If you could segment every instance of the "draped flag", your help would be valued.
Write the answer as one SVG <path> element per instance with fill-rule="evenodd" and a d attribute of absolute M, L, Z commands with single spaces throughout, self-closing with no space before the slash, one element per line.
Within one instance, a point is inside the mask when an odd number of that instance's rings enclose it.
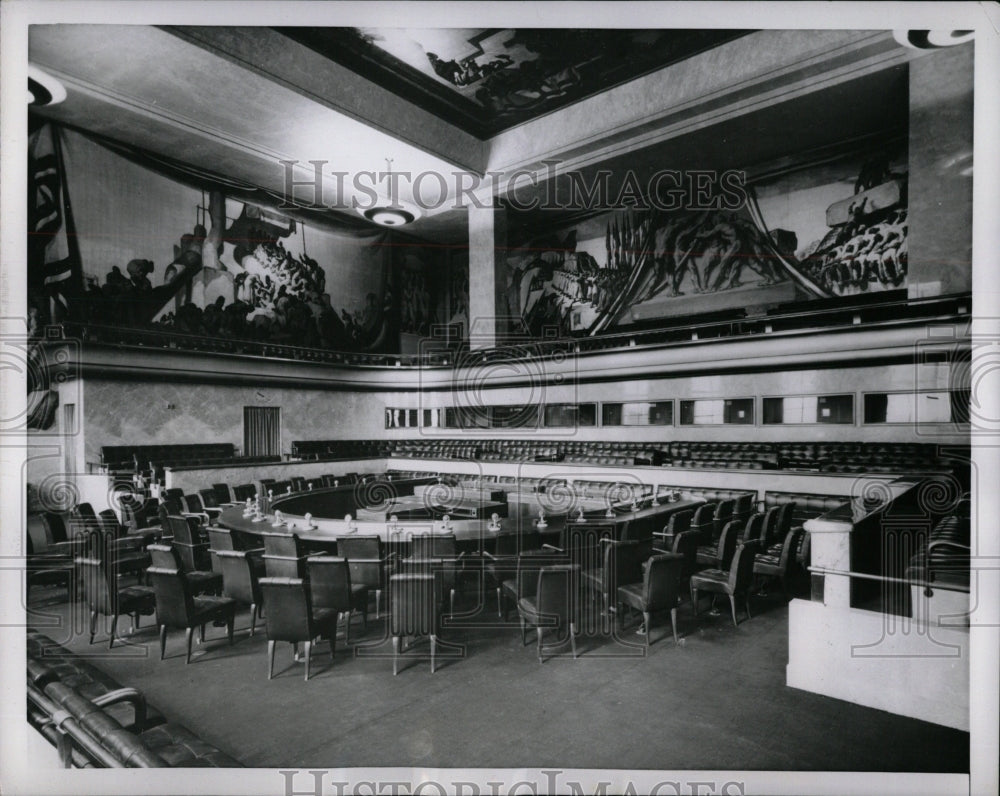
<path fill-rule="evenodd" d="M 65 172 L 58 132 L 51 124 L 45 123 L 29 137 L 28 286 L 35 295 L 49 297 L 50 321 L 57 322 L 65 316 L 69 298 L 82 290 L 82 270 L 66 183 Z"/>

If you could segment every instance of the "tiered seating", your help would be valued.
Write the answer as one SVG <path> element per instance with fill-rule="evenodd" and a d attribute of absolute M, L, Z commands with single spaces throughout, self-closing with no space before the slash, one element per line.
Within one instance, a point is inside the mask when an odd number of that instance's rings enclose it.
<path fill-rule="evenodd" d="M 317 460 L 359 458 L 373 458 L 384 457 L 390 454 L 393 444 L 389 441 L 367 440 L 296 440 L 291 443 L 291 455 L 292 459 Z"/>
<path fill-rule="evenodd" d="M 933 527 L 927 537 L 926 546 L 911 558 L 906 574 L 909 579 L 928 584 L 939 584 L 951 590 L 968 592 L 970 587 L 971 540 L 971 526 L 966 503 L 964 510 L 940 519 Z M 928 586 L 927 591 L 934 591 Z"/>
<path fill-rule="evenodd" d="M 790 469 L 829 472 L 899 472 L 946 471 L 954 468 L 956 462 L 938 457 L 935 445 L 914 443 L 794 443 L 748 442 L 698 442 L 676 441 L 662 443 L 546 440 L 515 440 L 421 439 L 396 441 L 391 444 L 391 455 L 399 457 L 444 459 L 455 458 L 482 461 L 565 461 L 574 463 L 613 466 L 671 466 L 691 468 L 766 469 Z"/>
<path fill-rule="evenodd" d="M 175 463 L 182 464 L 190 463 L 194 460 L 212 460 L 231 459 L 235 456 L 234 446 L 230 443 L 204 443 L 206 444 L 102 446 L 101 451 L 101 466 L 111 473 L 134 471 L 136 458 L 141 469 L 146 471 L 151 461 L 169 464 Z"/>
<path fill-rule="evenodd" d="M 184 726 L 169 721 L 136 690 L 123 688 L 119 683 L 43 634 L 29 628 L 27 634 L 28 722 L 61 751 L 65 767 L 241 767 L 239 762 L 199 738 Z"/>

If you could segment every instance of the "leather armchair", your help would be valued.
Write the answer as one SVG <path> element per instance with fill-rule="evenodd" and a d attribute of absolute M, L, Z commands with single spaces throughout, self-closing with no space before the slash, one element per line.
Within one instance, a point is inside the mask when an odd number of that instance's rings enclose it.
<path fill-rule="evenodd" d="M 185 574 L 191 592 L 196 595 L 207 594 L 217 594 L 222 591 L 223 579 L 220 573 L 201 570 L 193 570 L 186 567 L 177 548 L 171 544 L 154 544 L 147 547 L 151 560 L 152 566 L 164 569 L 178 569 Z"/>
<path fill-rule="evenodd" d="M 734 626 L 738 626 L 736 611 L 736 595 L 743 594 L 747 619 L 751 619 L 749 601 L 753 578 L 754 559 L 760 548 L 759 543 L 749 542 L 739 546 L 735 552 L 729 569 L 710 569 L 699 572 L 692 576 L 690 584 L 691 596 L 695 616 L 698 612 L 698 592 L 709 592 L 715 594 L 726 594 L 729 598 Z"/>
<path fill-rule="evenodd" d="M 145 586 L 118 587 L 115 579 L 102 559 L 89 557 L 77 557 L 74 562 L 77 577 L 82 585 L 84 597 L 90 610 L 89 643 L 93 644 L 98 615 L 112 616 L 112 622 L 109 638 L 109 649 L 113 647 L 117 626 L 118 617 L 123 614 L 131 615 L 134 627 L 138 627 L 140 614 L 151 615 L 155 608 L 155 598 L 153 590 Z"/>
<path fill-rule="evenodd" d="M 783 594 L 787 600 L 790 595 L 788 586 L 793 567 L 797 565 L 797 555 L 805 531 L 801 528 L 796 528 L 789 531 L 785 536 L 783 542 L 757 554 L 754 561 L 753 574 L 768 578 L 776 578 L 780 581 Z"/>
<path fill-rule="evenodd" d="M 343 616 L 345 620 L 345 641 L 350 644 L 350 625 L 353 612 L 358 610 L 362 615 L 364 631 L 367 631 L 367 616 L 368 588 L 361 584 L 352 584 L 349 565 L 345 558 L 326 556 L 315 556 L 308 559 L 307 568 L 312 604 L 315 608 L 329 609 L 337 613 L 338 619 Z"/>
<path fill-rule="evenodd" d="M 435 672 L 435 658 L 441 611 L 440 593 L 433 574 L 414 572 L 392 574 L 389 584 L 390 588 L 389 631 L 392 637 L 393 651 L 393 675 L 397 675 L 401 641 L 404 636 L 428 636 L 430 640 L 431 673 Z"/>
<path fill-rule="evenodd" d="M 543 636 L 545 628 L 566 629 L 574 658 L 578 657 L 575 638 L 580 617 L 580 602 L 578 596 L 580 564 L 561 564 L 540 567 L 534 594 L 521 596 L 518 601 L 518 610 L 521 622 L 522 645 L 525 643 L 526 627 L 530 625 L 536 627 L 537 641 L 538 662 L 543 663 Z"/>
<path fill-rule="evenodd" d="M 643 616 L 643 627 L 647 649 L 649 647 L 651 630 L 651 614 L 657 611 L 670 609 L 670 613 L 674 642 L 678 643 L 677 628 L 677 612 L 684 562 L 684 556 L 674 553 L 665 553 L 650 557 L 642 566 L 642 582 L 625 584 L 617 588 L 617 601 L 641 612 Z"/>
<path fill-rule="evenodd" d="M 221 621 L 226 624 L 229 643 L 233 644 L 236 602 L 226 597 L 210 596 L 194 596 L 184 572 L 180 570 L 160 567 L 150 567 L 148 572 L 155 595 L 157 621 L 159 625 L 160 659 L 165 655 L 167 628 L 172 627 L 184 628 L 186 636 L 186 664 L 190 664 L 193 627 L 200 626 L 200 641 L 204 642 L 205 626 L 208 622 Z"/>
<path fill-rule="evenodd" d="M 296 650 L 299 642 L 304 643 L 305 681 L 309 680 L 312 642 L 316 639 L 328 639 L 330 646 L 331 662 L 335 659 L 337 612 L 327 608 L 313 608 L 309 587 L 302 578 L 266 577 L 259 580 L 266 609 L 265 619 L 268 642 L 268 680 L 272 679 L 276 641 L 290 642 Z"/>
<path fill-rule="evenodd" d="M 519 533 L 515 531 L 501 532 L 495 538 L 494 552 L 484 551 L 485 571 L 495 585 L 497 598 L 498 615 L 503 619 L 504 615 L 502 601 L 502 585 L 504 581 L 514 577 L 517 571 L 518 556 L 522 553 L 536 551 L 542 549 L 541 534 L 535 529 Z"/>
<path fill-rule="evenodd" d="M 393 557 L 385 554 L 383 542 L 379 536 L 363 535 L 337 537 L 337 554 L 348 561 L 352 583 L 366 586 L 369 592 L 375 592 L 376 619 L 381 616 L 380 607 L 382 591 L 388 587 L 388 578 L 392 568 Z"/>
<path fill-rule="evenodd" d="M 247 551 L 219 550 L 217 554 L 223 578 L 223 596 L 250 606 L 250 637 L 254 636 L 258 613 L 263 607 L 262 591 L 259 584 L 260 574 Z"/>
<path fill-rule="evenodd" d="M 707 567 L 713 567 L 717 569 L 727 569 L 737 543 L 737 538 L 740 534 L 741 529 L 738 522 L 730 521 L 724 528 L 722 534 L 716 543 L 712 545 L 699 545 L 696 556 L 697 564 Z"/>

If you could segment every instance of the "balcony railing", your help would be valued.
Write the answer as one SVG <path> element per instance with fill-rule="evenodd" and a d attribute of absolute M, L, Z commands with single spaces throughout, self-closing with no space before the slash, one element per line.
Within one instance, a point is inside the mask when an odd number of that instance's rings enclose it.
<path fill-rule="evenodd" d="M 839 328 L 870 327 L 954 320 L 971 313 L 971 294 L 884 302 L 868 300 L 817 302 L 815 307 L 800 303 L 791 311 L 780 309 L 749 317 L 742 309 L 708 320 L 678 322 L 673 325 L 641 330 L 631 330 L 592 337 L 567 337 L 543 340 L 515 337 L 502 340 L 494 347 L 476 350 L 472 357 L 491 362 L 550 356 L 561 353 L 583 354 L 681 345 L 707 341 L 800 333 L 814 330 L 831 331 Z M 392 367 L 451 366 L 468 344 L 449 344 L 429 338 L 427 350 L 417 354 L 355 352 L 303 347 L 281 342 L 192 335 L 159 328 L 141 328 L 73 323 L 63 323 L 63 337 L 78 339 L 83 343 L 142 349 L 163 349 L 199 353 L 268 358 L 353 367 Z"/>

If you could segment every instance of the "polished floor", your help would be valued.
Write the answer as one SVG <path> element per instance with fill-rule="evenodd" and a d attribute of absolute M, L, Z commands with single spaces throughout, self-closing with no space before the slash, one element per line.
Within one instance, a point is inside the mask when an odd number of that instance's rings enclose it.
<path fill-rule="evenodd" d="M 249 767 L 324 767 L 414 766 L 478 768 L 563 766 L 580 768 L 968 772 L 969 734 L 785 687 L 788 607 L 778 595 L 753 599 L 754 617 L 734 628 L 728 613 L 695 618 L 688 603 L 679 610 L 680 645 L 670 638 L 669 616 L 654 617 L 652 646 L 645 656 L 633 624 L 615 638 L 599 635 L 581 638 L 576 661 L 567 649 L 539 664 L 533 643 L 523 648 L 516 623 L 500 625 L 492 600 L 481 611 L 470 591 L 459 604 L 463 626 L 446 630 L 443 637 L 464 647 L 443 653 L 436 673 L 431 675 L 426 642 L 408 651 L 395 678 L 384 621 L 372 622 L 363 636 L 359 619 L 352 627 L 353 650 L 340 639 L 334 664 L 324 643 L 314 655 L 311 680 L 303 682 L 303 664 L 292 661 L 291 645 L 279 644 L 273 681 L 267 681 L 264 624 L 249 638 L 247 610 L 238 615 L 236 644 L 228 646 L 224 628 L 209 628 L 206 643 L 196 646 L 191 665 L 184 665 L 184 632 L 170 632 L 166 660 L 159 661 L 156 633 L 150 619 L 125 643 L 108 652 L 103 634 L 92 647 L 87 645 L 85 616 L 71 610 L 54 590 L 39 589 L 34 604 L 37 626 L 119 680 L 142 690 L 155 706 Z"/>

